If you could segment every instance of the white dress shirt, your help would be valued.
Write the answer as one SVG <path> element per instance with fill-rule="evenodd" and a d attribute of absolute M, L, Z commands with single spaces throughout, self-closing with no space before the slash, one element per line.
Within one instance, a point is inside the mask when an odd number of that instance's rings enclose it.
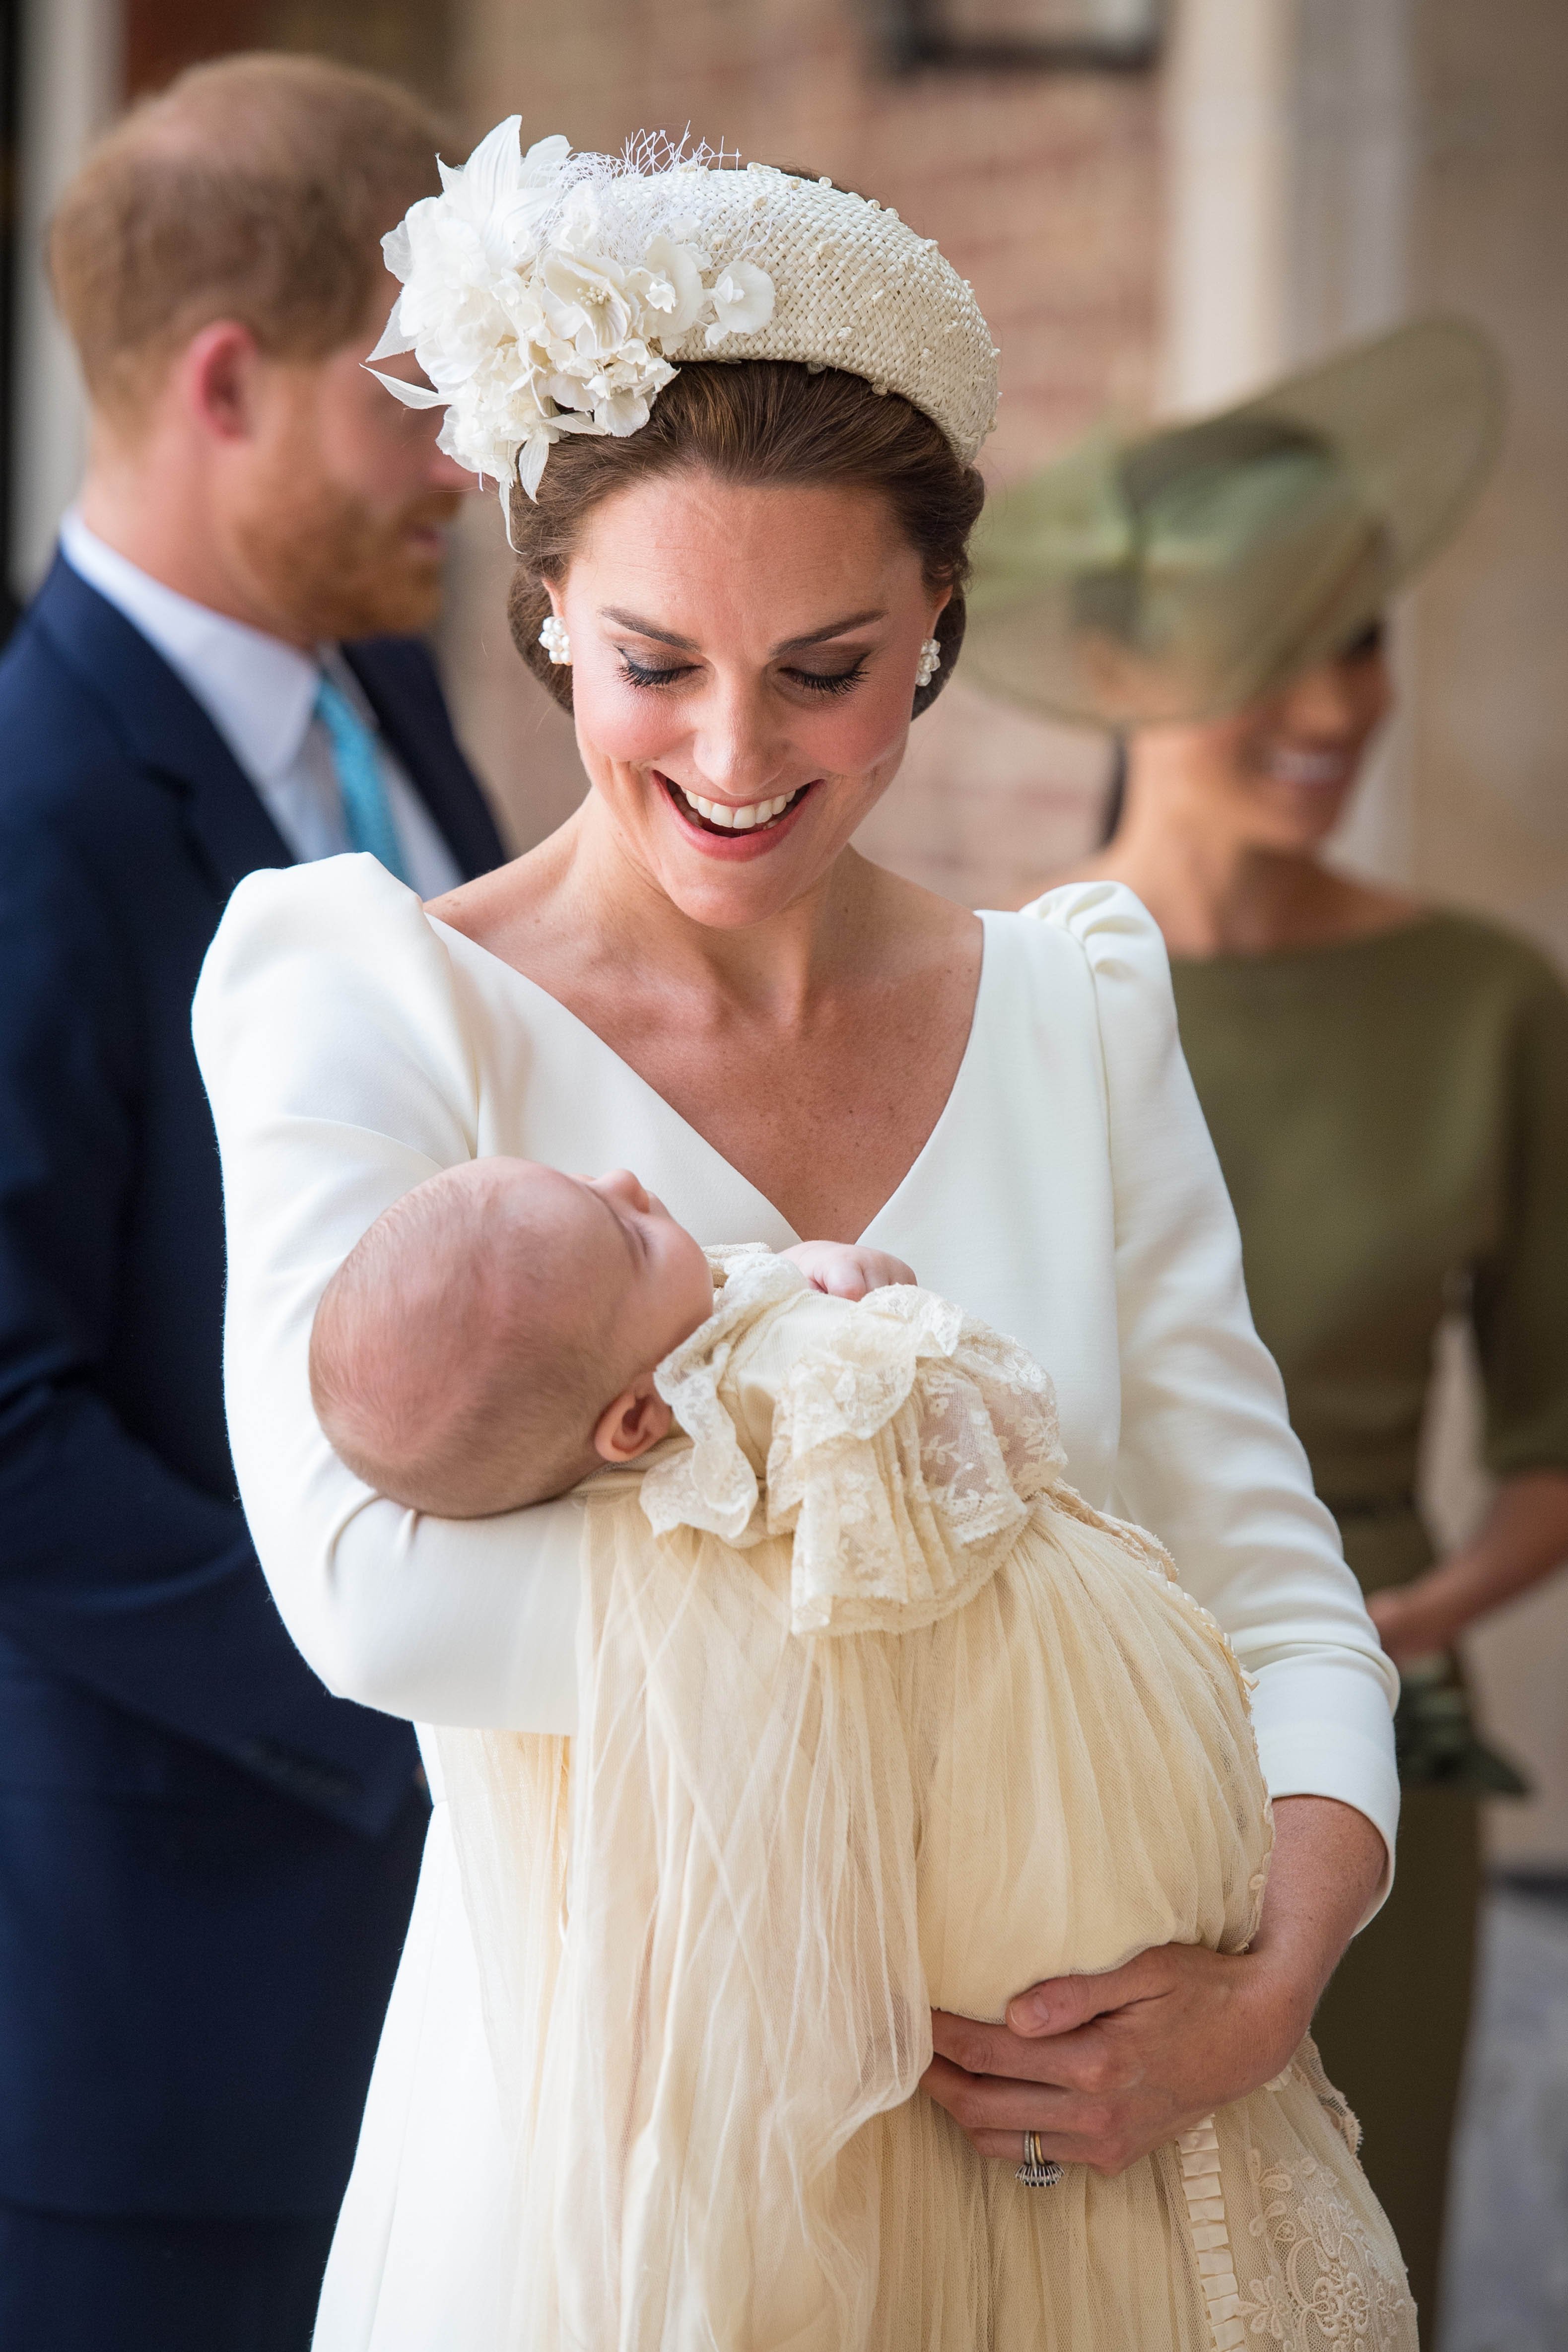
<path fill-rule="evenodd" d="M 117 607 L 170 666 L 209 716 L 294 856 L 303 863 L 342 854 L 350 845 L 339 782 L 326 729 L 313 712 L 321 675 L 324 669 L 375 736 L 379 768 L 409 881 L 422 899 L 437 897 L 457 886 L 464 876 L 402 765 L 384 739 L 359 682 L 335 646 L 323 646 L 313 657 L 288 643 L 196 603 L 155 579 L 96 537 L 73 509 L 60 524 L 60 551 L 79 576 Z"/>

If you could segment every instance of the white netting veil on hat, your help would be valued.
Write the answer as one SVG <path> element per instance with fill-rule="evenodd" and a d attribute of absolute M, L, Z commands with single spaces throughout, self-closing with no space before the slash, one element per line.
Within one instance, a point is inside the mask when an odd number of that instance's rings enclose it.
<path fill-rule="evenodd" d="M 994 420 L 997 354 L 973 292 L 935 247 L 877 202 L 773 168 L 644 138 L 619 158 L 575 153 L 560 135 L 522 150 L 517 116 L 496 127 L 458 171 L 442 164 L 443 194 L 420 201 L 383 243 L 388 266 L 404 288 L 371 362 L 413 352 L 430 385 L 380 378 L 407 405 L 447 407 L 440 446 L 461 464 L 500 484 L 504 504 L 513 481 L 532 497 L 555 441 L 566 434 L 629 436 L 647 423 L 652 404 L 683 361 L 765 359 L 840 369 L 907 400 L 937 423 L 963 463 L 971 463 Z"/>

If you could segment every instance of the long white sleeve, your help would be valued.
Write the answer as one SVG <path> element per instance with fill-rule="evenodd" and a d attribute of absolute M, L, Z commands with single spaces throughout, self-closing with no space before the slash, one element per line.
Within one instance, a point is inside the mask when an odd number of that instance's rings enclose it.
<path fill-rule="evenodd" d="M 307 1356 L 315 1308 L 331 1274 L 374 1220 L 407 1189 L 479 1150 L 479 1083 L 445 951 L 415 896 L 362 856 L 249 877 L 237 888 L 205 963 L 194 1010 L 197 1055 L 214 1109 L 223 1165 L 229 1249 L 225 1370 L 232 1444 L 242 1499 L 268 1583 L 294 1642 L 331 1690 L 376 1708 L 425 1722 L 569 1732 L 574 1720 L 574 1640 L 578 1603 L 581 1507 L 568 1499 L 489 1520 L 446 1521 L 421 1517 L 372 1493 L 331 1452 L 310 1405 Z"/>
<path fill-rule="evenodd" d="M 568 1500 L 486 1522 L 426 1520 L 374 1496 L 335 1459 L 316 1424 L 308 1390 L 309 1328 L 324 1284 L 371 1222 L 401 1193 L 438 1169 L 490 1150 L 531 1151 L 565 1167 L 634 1164 L 703 1240 L 790 1239 L 775 1212 L 564 1009 L 426 919 L 416 899 L 367 858 L 347 858 L 247 880 L 220 927 L 197 995 L 195 1032 L 222 1148 L 230 1239 L 226 1370 L 236 1467 L 264 1568 L 293 1638 L 334 1691 L 418 1720 L 571 1731 L 581 1506 Z M 1085 1412 L 1109 1481 L 1119 1392 L 1118 1506 L 1158 1532 L 1254 1675 L 1260 1749 L 1272 1793 L 1331 1795 L 1364 1811 L 1392 1845 L 1398 1811 L 1389 1713 L 1396 1685 L 1288 1423 L 1280 1384 L 1247 1309 L 1236 1222 L 1180 1050 L 1163 942 L 1139 902 L 1110 885 L 1055 891 L 1015 927 L 1038 948 L 994 1002 L 997 1024 L 966 1097 L 870 1235 L 911 1259 L 926 1282 L 1026 1339 Z M 1067 1026 L 1074 1045 L 1037 1119 L 1014 1125 L 1033 1062 Z"/>
<path fill-rule="evenodd" d="M 1142 905 L 1122 886 L 1093 883 L 1054 890 L 1029 910 L 1076 937 L 1090 966 L 1100 1013 L 1113 1191 L 1121 1406 L 1118 1507 L 1156 1532 L 1173 1554 L 1184 1581 L 1220 1622 L 1256 1683 L 1254 1713 L 1265 1777 L 1273 1797 L 1315 1793 L 1362 1810 L 1394 1848 L 1400 1803 L 1390 1721 L 1398 1686 L 1289 1420 L 1279 1370 L 1257 1335 L 1246 1297 L 1239 1232 L 1180 1045 L 1163 940 Z"/>

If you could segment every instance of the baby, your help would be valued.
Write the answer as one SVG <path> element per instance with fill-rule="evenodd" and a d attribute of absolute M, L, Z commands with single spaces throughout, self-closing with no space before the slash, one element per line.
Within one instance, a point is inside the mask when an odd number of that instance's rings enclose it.
<path fill-rule="evenodd" d="M 702 1247 L 626 1170 L 590 1181 L 518 1159 L 493 1156 L 448 1170 L 406 1193 L 371 1227 L 329 1284 L 315 1318 L 310 1353 L 311 1393 L 322 1428 L 341 1458 L 368 1484 L 395 1501 L 437 1516 L 470 1518 L 510 1511 L 564 1492 L 603 1464 L 630 1464 L 669 1433 L 673 1415 L 654 1385 L 654 1368 L 712 1313 L 714 1280 Z M 913 1284 L 911 1269 L 887 1254 L 860 1245 L 809 1241 L 783 1253 L 818 1291 L 853 1301 L 883 1286 Z"/>
<path fill-rule="evenodd" d="M 1266 2333 L 1304 2346 L 1353 2339 L 1363 2352 L 1415 2352 L 1414 2320 L 1392 2235 L 1354 2159 L 1352 2129 L 1307 2042 L 1282 2075 L 1110 2179 L 1048 2163 L 1031 2132 L 1022 2174 L 983 2158 L 920 2087 L 931 2007 L 991 2020 L 1039 1979 L 1110 1969 L 1151 1945 L 1245 1950 L 1260 1918 L 1272 1829 L 1238 1664 L 1151 1536 L 1097 1512 L 1067 1485 L 1051 1381 L 1019 1347 L 916 1286 L 910 1269 L 879 1252 L 826 1243 L 704 1251 L 626 1171 L 592 1181 L 501 1158 L 448 1171 L 408 1193 L 365 1234 L 323 1295 L 312 1335 L 311 1380 L 321 1422 L 342 1456 L 383 1494 L 442 1516 L 502 1512 L 586 1483 L 573 1736 L 444 1729 L 440 1757 L 504 2114 L 516 2278 L 507 2345 L 764 2346 L 819 2352 L 1127 2352 L 1142 2344 L 1224 2352 Z"/>

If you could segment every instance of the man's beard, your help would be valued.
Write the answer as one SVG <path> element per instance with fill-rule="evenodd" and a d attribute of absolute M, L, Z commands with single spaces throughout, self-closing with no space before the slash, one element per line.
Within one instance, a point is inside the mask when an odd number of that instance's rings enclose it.
<path fill-rule="evenodd" d="M 439 610 L 442 583 L 442 555 L 407 538 L 411 527 L 446 525 L 462 504 L 461 493 L 426 492 L 390 515 L 374 512 L 363 500 L 319 475 L 311 480 L 301 470 L 237 526 L 237 541 L 264 604 L 277 614 L 279 632 L 308 642 L 349 639 L 380 634 L 413 634 L 432 625 Z"/>

